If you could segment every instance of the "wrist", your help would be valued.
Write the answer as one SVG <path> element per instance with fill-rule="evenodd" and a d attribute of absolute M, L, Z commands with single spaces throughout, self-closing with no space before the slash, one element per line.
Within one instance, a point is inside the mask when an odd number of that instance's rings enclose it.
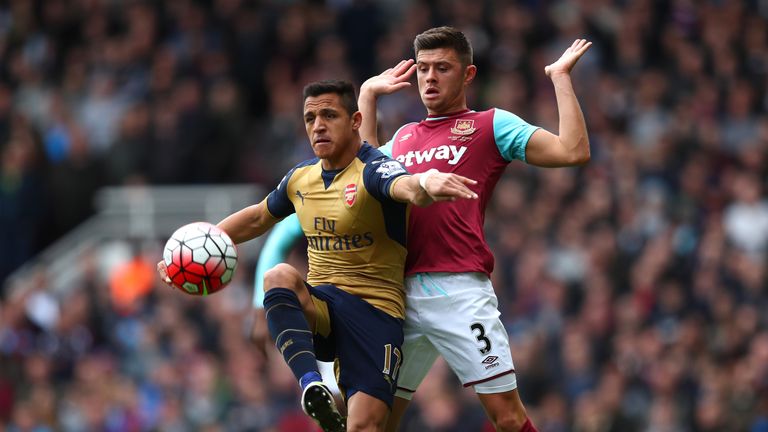
<path fill-rule="evenodd" d="M 437 169 L 432 168 L 425 172 L 420 174 L 419 177 L 419 184 L 422 189 L 426 191 L 427 190 L 426 185 L 426 183 L 429 177 L 439 172 Z"/>
<path fill-rule="evenodd" d="M 553 71 L 549 73 L 549 75 L 550 79 L 554 81 L 557 80 L 570 80 L 570 72 L 561 70 L 559 71 Z"/>
<path fill-rule="evenodd" d="M 363 100 L 366 101 L 371 101 L 375 102 L 376 101 L 378 96 L 373 89 L 368 86 L 364 83 L 360 88 L 360 93 L 358 98 Z"/>

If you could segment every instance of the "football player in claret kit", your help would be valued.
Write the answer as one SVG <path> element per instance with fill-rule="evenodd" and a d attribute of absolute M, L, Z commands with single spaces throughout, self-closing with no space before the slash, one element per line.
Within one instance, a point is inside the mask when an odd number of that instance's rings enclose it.
<path fill-rule="evenodd" d="M 339 384 L 348 402 L 348 422 L 351 430 L 382 431 L 391 406 L 402 356 L 401 352 L 404 299 L 403 279 L 409 204 L 428 205 L 435 201 L 478 198 L 467 186 L 475 182 L 455 174 L 409 175 L 402 165 L 360 140 L 359 129 L 361 121 L 352 84 L 340 81 L 324 81 L 308 85 L 304 90 L 304 123 L 316 158 L 295 165 L 263 202 L 231 214 L 217 225 L 238 244 L 264 233 L 279 220 L 296 213 L 308 242 L 309 269 L 306 282 L 294 267 L 283 263 L 266 272 L 264 305 L 270 334 L 302 387 L 302 408 L 326 431 L 345 431 L 346 425 L 318 371 L 317 359 L 339 362 Z M 159 263 L 160 276 L 165 280 L 164 267 Z"/>
<path fill-rule="evenodd" d="M 404 328 L 403 361 L 396 397 L 386 430 L 395 432 L 408 403 L 438 355 L 442 355 L 465 387 L 472 385 L 497 431 L 536 431 L 520 399 L 507 333 L 499 317 L 498 304 L 489 276 L 493 269 L 494 259 L 484 237 L 484 213 L 494 188 L 507 165 L 515 159 L 537 166 L 548 167 L 572 166 L 586 163 L 591 156 L 585 122 L 571 82 L 570 71 L 592 44 L 583 39 L 575 40 L 559 59 L 544 69 L 554 86 L 559 114 L 559 136 L 531 125 L 512 113 L 498 108 L 476 112 L 467 108 L 466 89 L 476 76 L 477 68 L 472 63 L 472 47 L 463 33 L 451 27 L 437 27 L 418 35 L 414 40 L 415 60 L 406 60 L 363 83 L 358 101 L 363 114 L 362 137 L 376 144 L 376 102 L 378 97 L 410 86 L 409 79 L 416 72 L 419 92 L 428 115 L 424 121 L 403 125 L 380 150 L 404 164 L 411 173 L 428 173 L 434 169 L 469 176 L 477 180 L 478 200 L 436 204 L 427 212 L 414 207 L 410 217 L 406 279 L 407 307 Z M 273 245 L 293 242 L 287 237 Z M 269 249 L 264 255 L 275 255 Z"/>

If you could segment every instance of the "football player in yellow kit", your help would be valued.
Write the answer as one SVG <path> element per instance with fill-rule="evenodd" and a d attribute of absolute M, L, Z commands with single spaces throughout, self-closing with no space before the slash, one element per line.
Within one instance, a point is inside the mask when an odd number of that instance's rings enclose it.
<path fill-rule="evenodd" d="M 304 88 L 304 123 L 316 158 L 297 164 L 263 201 L 232 214 L 218 224 L 237 244 L 261 235 L 281 219 L 296 212 L 308 244 L 309 269 L 306 282 L 297 270 L 286 264 L 281 264 L 266 272 L 264 305 L 270 334 L 303 389 L 302 408 L 326 431 L 344 431 L 346 426 L 318 372 L 317 360 L 339 361 L 338 382 L 348 404 L 349 430 L 383 431 L 391 406 L 402 356 L 400 349 L 403 340 L 404 294 L 403 283 L 409 203 L 424 206 L 436 201 L 478 198 L 468 187 L 476 183 L 466 177 L 436 171 L 410 176 L 401 164 L 360 140 L 359 130 L 362 121 L 352 84 L 341 81 L 321 81 Z M 166 279 L 163 261 L 157 265 L 162 278 Z"/>

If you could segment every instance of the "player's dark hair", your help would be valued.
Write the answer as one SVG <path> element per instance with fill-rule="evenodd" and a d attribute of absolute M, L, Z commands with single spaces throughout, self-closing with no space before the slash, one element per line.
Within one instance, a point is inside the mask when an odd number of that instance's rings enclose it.
<path fill-rule="evenodd" d="M 354 85 L 348 81 L 338 80 L 325 80 L 307 84 L 303 90 L 303 98 L 305 102 L 308 97 L 316 97 L 324 94 L 333 93 L 339 95 L 342 106 L 347 110 L 350 116 L 358 111 L 358 107 L 356 98 Z"/>
<path fill-rule="evenodd" d="M 462 32 L 455 28 L 446 26 L 431 28 L 416 36 L 414 43 L 414 50 L 416 57 L 420 51 L 424 50 L 444 48 L 449 48 L 455 50 L 464 67 L 473 64 L 473 51 L 470 43 L 466 37 Z"/>

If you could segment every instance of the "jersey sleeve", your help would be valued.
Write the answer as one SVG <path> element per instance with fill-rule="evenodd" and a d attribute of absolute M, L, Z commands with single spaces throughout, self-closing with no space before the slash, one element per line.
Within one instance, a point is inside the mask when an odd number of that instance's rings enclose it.
<path fill-rule="evenodd" d="M 392 158 L 393 142 L 392 138 L 384 145 L 378 148 L 378 150 L 388 157 Z"/>
<path fill-rule="evenodd" d="M 363 174 L 364 183 L 367 191 L 379 201 L 389 200 L 393 200 L 390 193 L 390 190 L 394 180 L 404 175 L 408 175 L 407 171 L 401 163 L 386 156 L 383 156 L 372 161 L 365 166 Z"/>
<path fill-rule="evenodd" d="M 255 272 L 253 306 L 257 308 L 263 307 L 264 292 L 263 285 L 264 273 L 271 268 L 280 263 L 285 262 L 287 256 L 294 244 L 304 235 L 299 222 L 298 217 L 294 214 L 279 222 L 272 230 L 268 236 L 261 250 Z"/>
<path fill-rule="evenodd" d="M 506 161 L 511 161 L 517 159 L 526 162 L 525 154 L 528 141 L 533 133 L 539 128 L 528 123 L 513 113 L 500 109 L 496 108 L 494 113 L 493 122 L 494 135 L 496 144 L 500 153 Z"/>
<path fill-rule="evenodd" d="M 287 194 L 287 185 L 296 168 L 293 168 L 286 174 L 275 189 L 267 196 L 267 208 L 272 215 L 277 219 L 281 219 L 295 213 L 295 209 Z"/>

